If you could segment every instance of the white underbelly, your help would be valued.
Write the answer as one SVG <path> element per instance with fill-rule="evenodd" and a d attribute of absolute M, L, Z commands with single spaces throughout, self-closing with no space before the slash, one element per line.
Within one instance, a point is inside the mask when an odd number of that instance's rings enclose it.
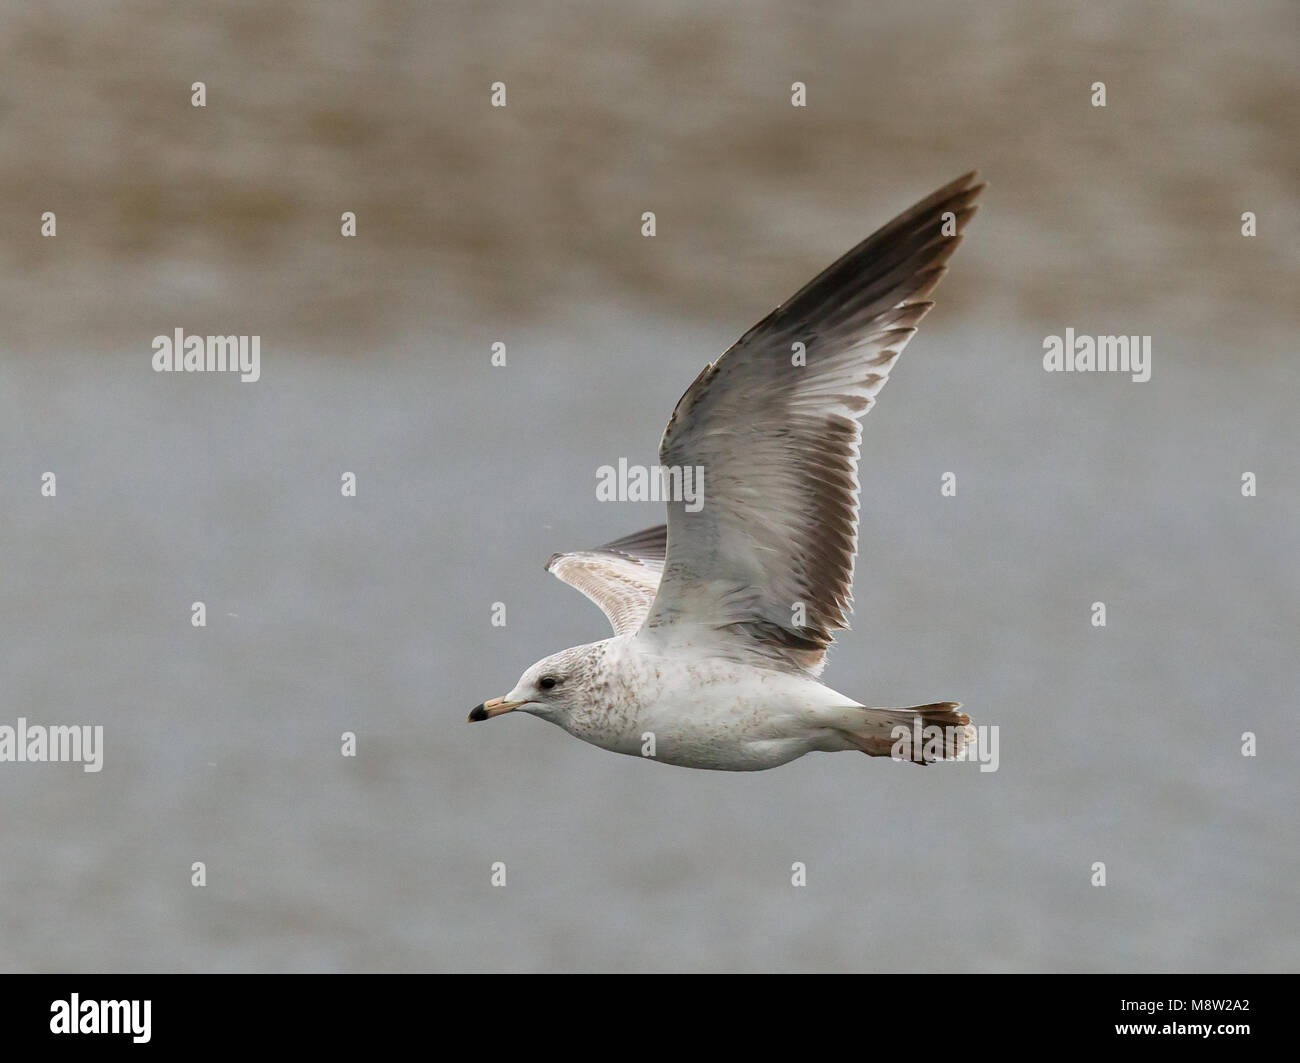
<path fill-rule="evenodd" d="M 682 766 L 718 770 L 761 770 L 781 765 L 812 751 L 849 748 L 833 729 L 822 726 L 817 716 L 820 708 L 851 702 L 810 678 L 767 672 L 733 665 L 691 677 L 692 681 L 665 684 L 655 700 L 640 705 L 615 729 L 576 736 L 613 751 Z"/>

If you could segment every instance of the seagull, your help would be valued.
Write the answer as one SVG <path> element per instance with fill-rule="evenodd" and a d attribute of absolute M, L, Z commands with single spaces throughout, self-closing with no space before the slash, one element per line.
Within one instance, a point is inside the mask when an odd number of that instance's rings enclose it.
<path fill-rule="evenodd" d="M 668 500 L 667 523 L 588 550 L 554 554 L 545 568 L 599 606 L 612 626 L 614 637 L 554 653 L 528 668 L 510 693 L 478 704 L 468 715 L 472 723 L 519 711 L 541 718 L 602 749 L 691 768 L 733 771 L 768 770 L 812 752 L 854 751 L 917 763 L 961 759 L 975 731 L 956 701 L 893 709 L 867 706 L 819 682 L 835 631 L 848 629 L 858 529 L 860 423 L 931 304 L 927 299 L 942 277 L 983 187 L 973 171 L 935 191 L 848 251 L 703 369 L 676 405 L 659 444 L 661 468 L 698 469 L 708 486 L 698 504 Z"/>

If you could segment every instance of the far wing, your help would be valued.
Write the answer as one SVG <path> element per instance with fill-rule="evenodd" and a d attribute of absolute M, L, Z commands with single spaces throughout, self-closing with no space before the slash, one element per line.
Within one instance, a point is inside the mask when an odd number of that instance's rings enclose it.
<path fill-rule="evenodd" d="M 617 636 L 638 630 L 657 592 L 665 559 L 667 532 L 666 525 L 660 525 L 589 550 L 554 554 L 545 567 L 558 578 L 578 590 L 598 606 L 610 621 Z"/>

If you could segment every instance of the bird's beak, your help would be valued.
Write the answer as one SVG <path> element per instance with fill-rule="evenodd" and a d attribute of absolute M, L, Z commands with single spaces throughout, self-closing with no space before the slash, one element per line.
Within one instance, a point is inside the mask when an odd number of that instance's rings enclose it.
<path fill-rule="evenodd" d="M 474 722 L 489 719 L 496 716 L 510 712 L 526 702 L 522 701 L 508 701 L 503 697 L 498 697 L 480 704 L 471 711 L 468 717 L 468 722 Z"/>

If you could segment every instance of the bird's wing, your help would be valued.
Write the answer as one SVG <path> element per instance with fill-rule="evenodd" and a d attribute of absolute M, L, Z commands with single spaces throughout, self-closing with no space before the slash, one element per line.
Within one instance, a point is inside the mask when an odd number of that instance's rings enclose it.
<path fill-rule="evenodd" d="M 589 550 L 554 554 L 545 567 L 564 582 L 577 589 L 600 608 L 612 624 L 616 636 L 637 630 L 643 621 L 657 592 L 664 564 L 667 529 L 664 524 Z"/>
<path fill-rule="evenodd" d="M 741 337 L 721 358 L 706 367 L 676 405 L 659 447 L 662 466 L 703 469 L 702 499 L 669 502 L 667 555 L 662 581 L 642 631 L 715 643 L 724 653 L 757 653 L 778 666 L 820 671 L 835 630 L 847 628 L 858 527 L 860 419 L 868 410 L 918 323 L 933 304 L 925 300 L 941 278 L 982 188 L 972 172 L 940 189 L 865 239 Z"/>

